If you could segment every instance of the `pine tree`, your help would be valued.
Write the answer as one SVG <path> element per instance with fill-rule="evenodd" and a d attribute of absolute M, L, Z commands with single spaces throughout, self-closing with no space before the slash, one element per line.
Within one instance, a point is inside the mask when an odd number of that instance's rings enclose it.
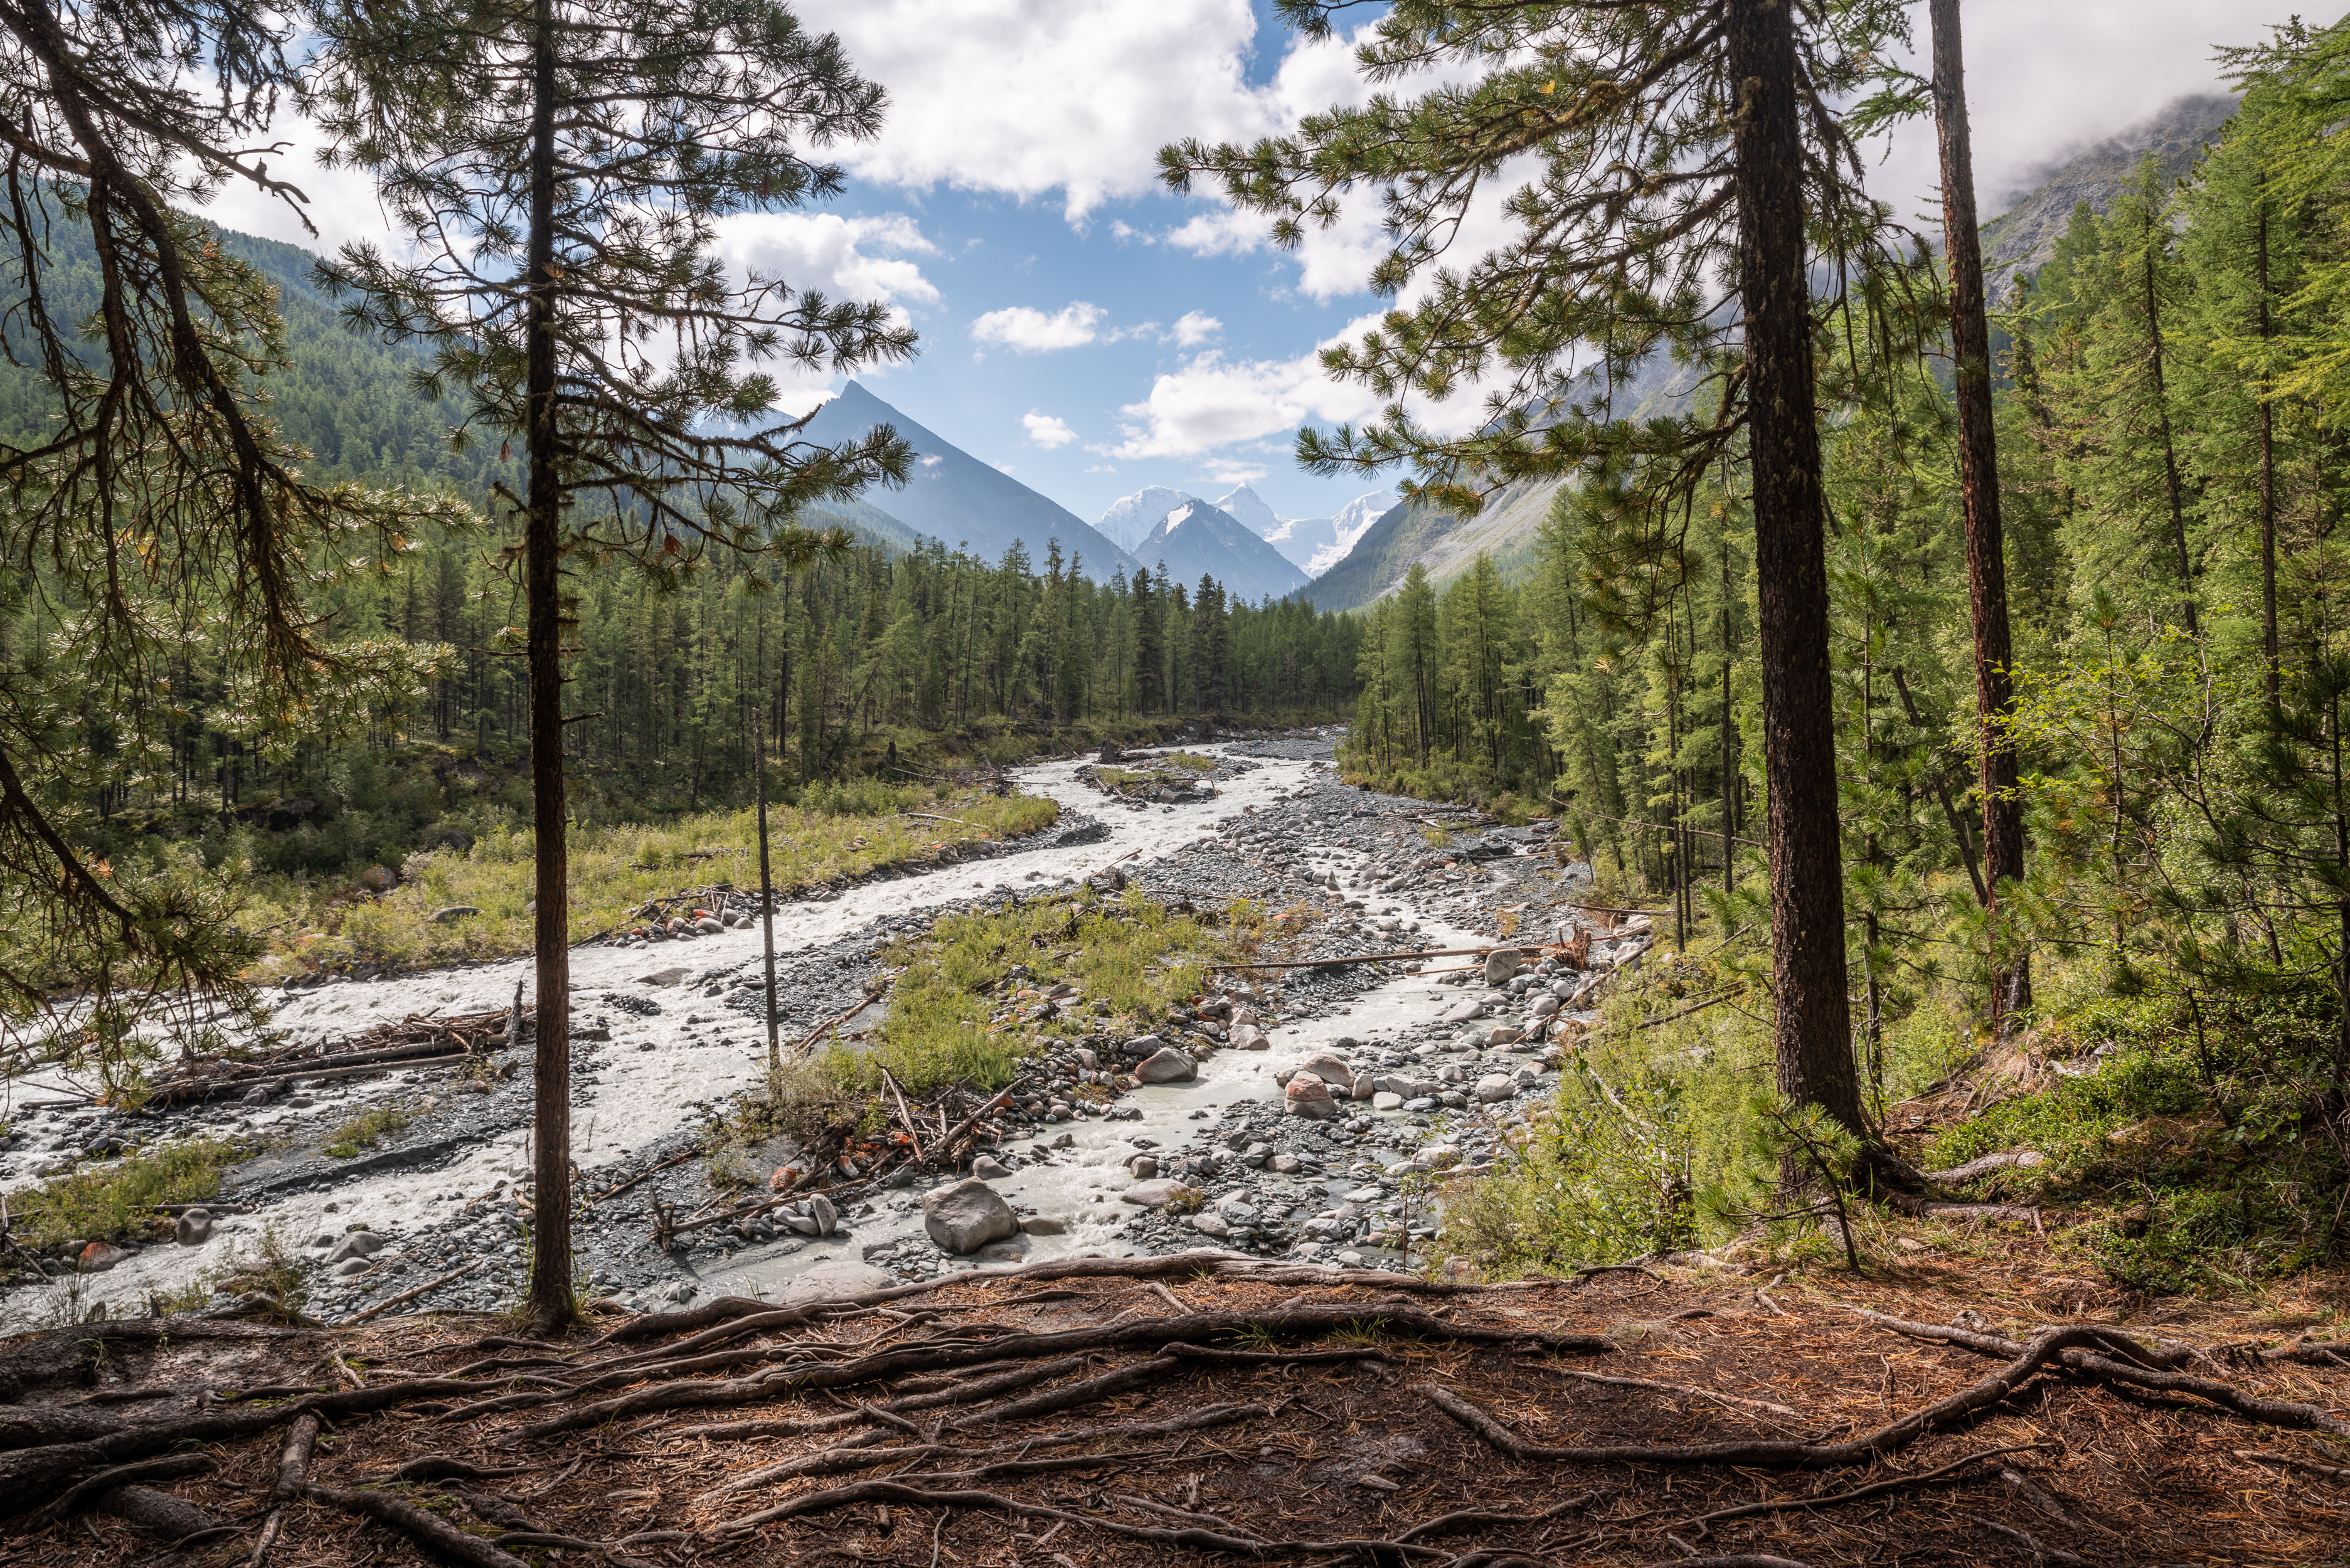
<path fill-rule="evenodd" d="M 394 556 L 425 524 L 462 523 L 462 507 L 305 475 L 307 456 L 270 418 L 263 380 L 286 368 L 287 342 L 269 282 L 187 213 L 234 182 L 301 207 L 302 193 L 268 174 L 265 130 L 296 75 L 283 15 L 240 0 L 112 0 L 107 5 L 0 7 L 0 122 L 7 127 L 0 262 L 14 294 L 0 338 L 29 396 L 15 440 L 0 439 L 0 544 L 13 590 L 38 573 L 37 598 L 64 607 L 29 656 L 0 670 L 0 924 L 26 933 L 36 967 L 0 966 L 0 1019 L 41 1012 L 49 990 L 94 991 L 96 1033 L 129 1055 L 150 1050 L 135 1025 L 149 1018 L 193 1046 L 186 1022 L 212 1010 L 178 1007 L 182 988 L 249 1010 L 251 993 L 236 981 L 256 950 L 233 925 L 234 899 L 207 878 L 109 876 L 76 849 L 75 797 L 108 802 L 164 759 L 174 773 L 190 761 L 191 690 L 172 687 L 173 666 L 201 649 L 219 690 L 238 693 L 239 733 L 285 755 L 322 713 L 348 714 L 359 691 L 404 682 L 419 661 L 377 643 L 326 648 L 307 598 L 318 575 Z M 86 280 L 65 275 L 63 263 L 86 242 L 93 265 Z M 92 744 L 78 740 L 77 712 L 106 715 Z"/>
<path fill-rule="evenodd" d="M 2000 888 L 2024 876 L 2023 814 L 2017 753 L 2012 739 L 2014 653 L 2010 626 L 1989 333 L 1974 189 L 1959 0 L 1931 0 L 1932 84 L 1940 163 L 1958 436 L 1959 478 L 1964 515 L 1975 671 L 1985 858 L 1986 913 L 1996 926 Z M 2029 955 L 2018 952 L 1993 966 L 1990 1013 L 1995 1026 L 2031 1007 Z"/>
<path fill-rule="evenodd" d="M 747 366 L 773 357 L 841 369 L 910 353 L 911 337 L 879 303 L 837 305 L 754 274 L 738 283 L 712 254 L 716 219 L 730 212 L 794 206 L 839 189 L 838 168 L 808 161 L 802 145 L 872 136 L 880 125 L 881 90 L 856 77 L 835 38 L 812 36 L 775 0 L 478 0 L 464 5 L 336 2 L 317 14 L 325 53 L 305 99 L 330 138 L 331 156 L 373 173 L 417 260 L 353 244 L 320 271 L 357 327 L 428 346 L 418 389 L 466 397 L 468 423 L 522 441 L 527 479 L 499 497 L 521 519 L 537 875 L 536 1197 L 531 1314 L 545 1328 L 571 1314 L 564 663 L 565 572 L 618 559 L 671 584 L 710 547 L 798 562 L 846 537 L 820 538 L 789 523 L 801 507 L 907 474 L 910 449 L 887 429 L 837 450 L 810 449 L 785 427 L 758 428 L 776 393 L 773 377 Z"/>
<path fill-rule="evenodd" d="M 1816 15 L 1763 0 L 1625 5 L 1610 0 L 1498 8 L 1455 0 L 1398 0 L 1357 52 L 1374 82 L 1440 67 L 1466 78 L 1408 100 L 1386 95 L 1307 117 L 1294 133 L 1247 148 L 1186 143 L 1161 151 L 1162 175 L 1178 191 L 1213 178 L 1236 205 L 1271 215 L 1277 242 L 1296 244 L 1306 223 L 1334 224 L 1357 187 L 1378 191 L 1393 244 L 1370 280 L 1385 295 L 1424 276 L 1428 287 L 1357 341 L 1325 351 L 1325 369 L 1391 400 L 1372 425 L 1299 434 L 1300 462 L 1327 474 L 1416 463 L 1407 493 L 1469 514 L 1507 480 L 1656 458 L 1660 486 L 1689 493 L 1718 459 L 1740 450 L 1752 472 L 1771 852 L 1778 1068 L 1783 1092 L 1865 1132 L 1848 1039 L 1818 430 L 1807 265 L 1814 238 L 1866 272 L 1893 261 L 1882 246 L 1883 215 L 1860 194 L 1861 160 L 1836 100 L 1865 90 L 1906 26 L 1899 7 L 1872 1 Z M 1728 394 L 1680 419 L 1632 422 L 1615 418 L 1614 389 L 1666 351 L 1716 369 Z M 1511 236 L 1462 265 L 1439 261 L 1489 181 L 1515 180 L 1522 159 L 1535 170 L 1506 203 Z M 1473 435 L 1448 440 L 1411 416 L 1403 393 L 1440 400 L 1471 379 L 1485 386 L 1487 419 Z M 1284 13 L 1310 34 L 1327 35 L 1339 0 L 1283 0 Z M 1739 280 L 1739 319 L 1707 308 L 1706 292 L 1723 271 Z"/>

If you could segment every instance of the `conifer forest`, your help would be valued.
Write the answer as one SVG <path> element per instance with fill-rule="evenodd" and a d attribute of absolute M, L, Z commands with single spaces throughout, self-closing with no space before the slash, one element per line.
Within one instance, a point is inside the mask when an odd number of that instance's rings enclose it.
<path fill-rule="evenodd" d="M 2350 18 L 2242 17 L 2203 43 L 2209 86 L 2018 177 L 1999 121 L 2041 57 L 1988 0 L 1338 0 L 933 9 L 911 39 L 825 0 L 0 0 L 0 1514 L 26 1563 L 740 1562 L 1643 1563 L 2342 1562 L 2350 1383 Z M 989 88 L 1035 118 L 1009 145 L 940 70 L 988 78 L 1000 47 L 1032 64 Z M 1067 172 L 1150 126 L 1111 174 Z"/>

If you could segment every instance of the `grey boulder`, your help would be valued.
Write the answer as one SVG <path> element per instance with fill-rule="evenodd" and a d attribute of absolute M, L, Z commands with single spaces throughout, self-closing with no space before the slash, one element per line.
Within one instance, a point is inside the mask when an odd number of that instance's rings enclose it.
<path fill-rule="evenodd" d="M 1497 949 L 1487 957 L 1484 968 L 1484 980 L 1487 986 L 1497 986 L 1504 983 L 1518 973 L 1523 966 L 1522 954 L 1514 949 Z"/>
<path fill-rule="evenodd" d="M 326 1262 L 335 1263 L 356 1258 L 369 1258 L 386 1245 L 382 1237 L 365 1230 L 358 1230 L 347 1233 L 335 1247 Z"/>
<path fill-rule="evenodd" d="M 1196 1190 L 1179 1179 L 1171 1178 L 1158 1178 L 1139 1182 L 1124 1190 L 1120 1195 L 1122 1201 L 1145 1207 L 1160 1208 L 1183 1194 L 1196 1194 Z"/>
<path fill-rule="evenodd" d="M 1349 1064 L 1335 1054 L 1326 1051 L 1315 1054 L 1300 1064 L 1297 1072 L 1317 1077 L 1336 1094 L 1352 1097 L 1356 1093 L 1357 1074 Z"/>
<path fill-rule="evenodd" d="M 837 1207 L 823 1194 L 814 1194 L 803 1201 L 785 1206 L 779 1212 L 779 1217 L 789 1229 L 803 1235 L 820 1238 L 832 1234 L 837 1229 L 838 1216 Z"/>
<path fill-rule="evenodd" d="M 924 1196 L 921 1203 L 925 1231 L 931 1240 L 948 1252 L 960 1255 L 972 1253 L 990 1243 L 1008 1238 L 1019 1231 L 1019 1221 L 1006 1200 L 983 1179 L 972 1178 L 934 1189 Z"/>
<path fill-rule="evenodd" d="M 1291 1077 L 1284 1090 L 1284 1109 L 1287 1114 L 1312 1119 L 1326 1119 L 1336 1116 L 1336 1108 L 1330 1088 L 1314 1075 L 1301 1071 Z"/>
<path fill-rule="evenodd" d="M 174 1240 L 179 1245 L 191 1246 L 201 1245 L 209 1241 L 213 1231 L 213 1219 L 207 1210 L 195 1209 L 187 1211 L 177 1220 L 174 1228 Z"/>
<path fill-rule="evenodd" d="M 1160 1084 L 1194 1081 L 1197 1076 L 1197 1063 L 1190 1054 L 1173 1046 L 1163 1046 L 1139 1064 L 1135 1070 L 1135 1076 L 1144 1084 Z"/>

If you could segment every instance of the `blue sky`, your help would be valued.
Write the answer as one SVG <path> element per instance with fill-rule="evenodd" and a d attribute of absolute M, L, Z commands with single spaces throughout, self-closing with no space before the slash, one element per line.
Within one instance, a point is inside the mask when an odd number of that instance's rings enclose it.
<path fill-rule="evenodd" d="M 1245 479 L 1284 516 L 1321 516 L 1395 477 L 1319 479 L 1298 472 L 1289 452 L 1296 427 L 1365 415 L 1370 399 L 1322 379 L 1313 353 L 1380 308 L 1361 284 L 1378 255 L 1376 214 L 1363 207 L 1293 254 L 1267 247 L 1263 221 L 1229 213 L 1213 196 L 1176 199 L 1157 186 L 1152 153 L 1182 136 L 1244 140 L 1289 126 L 1300 114 L 1364 96 L 1345 40 L 1305 46 L 1284 30 L 1268 0 L 806 0 L 795 8 L 809 26 L 839 31 L 859 69 L 890 91 L 892 118 L 878 143 L 834 150 L 853 175 L 846 197 L 818 210 L 731 221 L 725 244 L 742 258 L 835 295 L 888 297 L 923 337 L 918 360 L 861 377 L 878 397 L 1092 521 L 1116 498 L 1154 483 L 1211 496 Z M 2255 41 L 2270 16 L 2265 0 L 1968 0 L 1966 26 L 1979 182 L 1988 214 L 2038 166 L 2139 118 L 2180 93 L 2217 88 L 2210 45 Z M 368 192 L 313 168 L 307 181 L 327 244 L 382 232 Z M 1880 189 L 1917 209 L 1932 199 L 1931 137 L 1920 130 L 1895 139 L 1879 168 Z M 231 225 L 315 245 L 286 216 L 232 193 L 213 212 Z M 803 407 L 838 384 L 795 387 Z M 1447 423 L 1474 417 L 1471 393 Z"/>

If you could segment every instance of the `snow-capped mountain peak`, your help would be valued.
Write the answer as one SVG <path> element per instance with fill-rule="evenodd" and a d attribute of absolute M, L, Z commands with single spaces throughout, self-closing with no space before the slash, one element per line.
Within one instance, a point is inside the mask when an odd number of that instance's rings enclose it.
<path fill-rule="evenodd" d="M 1122 549 L 1133 550 L 1177 507 L 1196 504 L 1196 497 L 1161 486 L 1151 486 L 1111 504 L 1097 524 L 1097 529 Z"/>
<path fill-rule="evenodd" d="M 1211 504 L 1268 542 L 1274 541 L 1287 521 L 1276 516 L 1272 508 L 1246 484 L 1241 484 Z"/>

